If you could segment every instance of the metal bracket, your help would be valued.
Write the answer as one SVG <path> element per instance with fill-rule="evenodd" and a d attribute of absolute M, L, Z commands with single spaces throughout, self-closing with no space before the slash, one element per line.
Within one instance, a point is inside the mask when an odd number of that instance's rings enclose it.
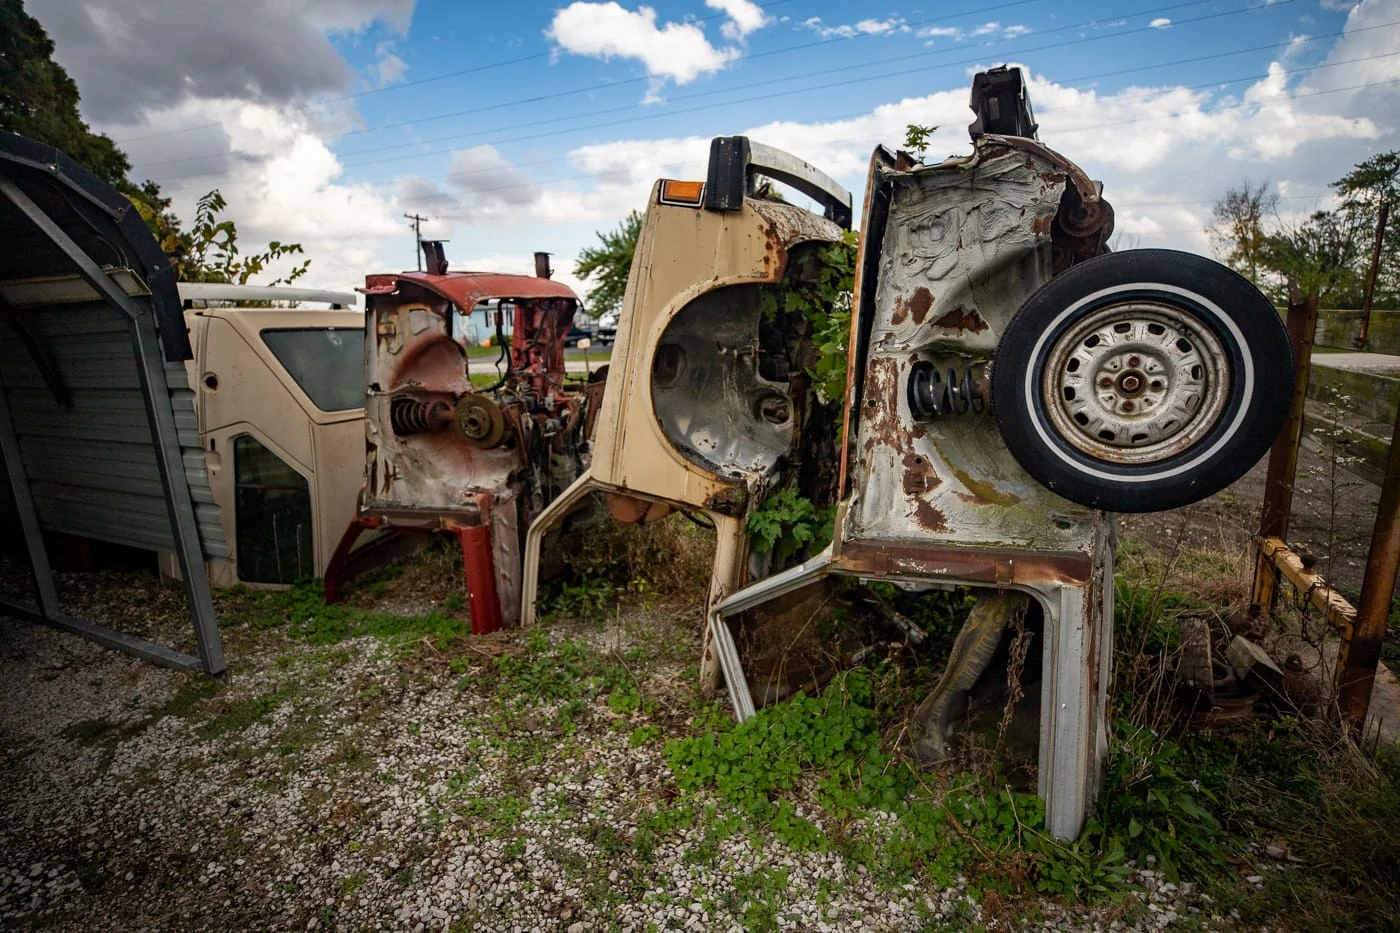
<path fill-rule="evenodd" d="M 742 136 L 713 138 L 706 184 L 704 188 L 704 206 L 706 210 L 726 212 L 742 210 L 744 199 L 752 193 L 754 175 L 759 174 L 788 185 L 823 205 L 826 217 L 845 229 L 850 229 L 852 224 L 852 195 L 827 174 L 794 155 Z"/>
<path fill-rule="evenodd" d="M 127 318 L 160 475 L 198 647 L 204 670 L 213 675 L 226 669 L 193 502 L 184 471 L 183 458 L 158 345 L 159 340 L 154 311 L 148 313 L 110 279 L 104 270 L 42 209 L 11 178 L 0 176 L 0 195 L 4 196 L 60 250 L 98 294 Z M 12 474 L 22 467 L 17 456 L 9 465 Z M 111 646 L 134 651 L 120 643 Z"/>

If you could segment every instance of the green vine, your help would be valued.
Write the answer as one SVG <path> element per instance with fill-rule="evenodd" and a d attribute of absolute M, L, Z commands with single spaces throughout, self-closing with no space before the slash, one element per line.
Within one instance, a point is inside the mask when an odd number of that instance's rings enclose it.
<path fill-rule="evenodd" d="M 820 245 L 791 259 L 793 267 L 782 286 L 765 289 L 761 300 L 764 321 L 799 318 L 805 322 L 815 358 L 806 362 L 806 370 L 822 402 L 841 404 L 845 401 L 848 346 L 858 234 L 846 230 L 839 241 Z"/>
<path fill-rule="evenodd" d="M 747 527 L 753 552 L 763 554 L 772 551 L 779 560 L 785 561 L 801 549 L 816 550 L 830 542 L 833 532 L 834 506 L 818 510 L 809 499 L 794 488 L 786 488 L 764 499 L 749 516 Z"/>

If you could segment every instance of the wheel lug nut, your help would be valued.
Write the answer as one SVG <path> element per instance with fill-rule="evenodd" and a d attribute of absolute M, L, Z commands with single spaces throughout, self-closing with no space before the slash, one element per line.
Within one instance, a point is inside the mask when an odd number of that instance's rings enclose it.
<path fill-rule="evenodd" d="M 1122 405 L 1122 410 L 1126 412 L 1132 412 L 1135 408 L 1134 403 L 1130 401 L 1125 401 Z"/>
<path fill-rule="evenodd" d="M 1107 388 L 1112 387 L 1112 379 L 1108 377 L 1102 377 L 1099 382 L 1100 387 Z"/>
<path fill-rule="evenodd" d="M 1128 366 L 1136 367 L 1140 365 L 1140 358 L 1137 356 L 1130 356 L 1128 360 Z"/>
<path fill-rule="evenodd" d="M 1155 381 L 1151 383 L 1151 387 L 1153 391 L 1161 391 L 1165 387 L 1161 381 Z"/>

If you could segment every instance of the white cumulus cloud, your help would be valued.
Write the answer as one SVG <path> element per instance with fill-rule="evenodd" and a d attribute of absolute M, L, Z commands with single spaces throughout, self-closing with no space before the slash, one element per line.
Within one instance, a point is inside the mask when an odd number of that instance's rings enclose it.
<path fill-rule="evenodd" d="M 613 1 L 600 3 L 577 0 L 557 12 L 545 34 L 561 48 L 575 54 L 607 60 L 614 58 L 636 59 L 645 67 L 649 75 L 666 78 L 683 85 L 700 76 L 721 70 L 741 55 L 737 48 L 718 48 L 711 44 L 700 26 L 694 23 L 669 22 L 658 27 L 656 10 L 645 5 L 632 12 Z"/>
<path fill-rule="evenodd" d="M 722 28 L 723 35 L 732 41 L 740 41 L 753 32 L 767 25 L 770 21 L 762 8 L 750 0 L 705 0 L 706 6 L 724 13 L 729 18 Z"/>
<path fill-rule="evenodd" d="M 1172 19 L 1165 17 L 1158 17 L 1150 21 L 1149 26 L 1155 29 L 1164 29 L 1169 28 L 1172 24 Z"/>

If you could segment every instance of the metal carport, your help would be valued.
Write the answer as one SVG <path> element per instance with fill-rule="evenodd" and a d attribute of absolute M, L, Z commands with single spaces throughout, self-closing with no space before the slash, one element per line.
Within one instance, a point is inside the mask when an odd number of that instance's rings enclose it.
<path fill-rule="evenodd" d="M 206 570 L 206 558 L 226 555 L 226 546 L 209 485 L 184 363 L 191 355 L 173 269 L 130 202 L 58 150 L 0 131 L 0 469 L 0 489 L 13 493 L 13 519 L 5 523 L 7 536 L 21 531 L 34 575 L 35 602 L 0 595 L 0 612 L 51 625 L 166 666 L 218 674 L 225 666 Z M 152 550 L 170 550 L 177 556 L 193 625 L 198 657 L 65 613 L 60 605 L 43 534 L 63 533 Z"/>

